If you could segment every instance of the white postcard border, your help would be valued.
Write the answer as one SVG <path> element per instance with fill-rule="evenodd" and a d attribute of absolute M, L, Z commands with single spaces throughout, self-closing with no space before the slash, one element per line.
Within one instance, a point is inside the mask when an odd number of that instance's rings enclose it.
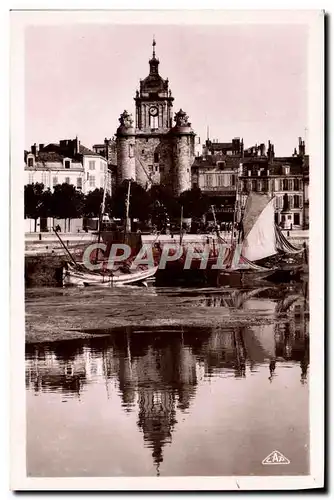
<path fill-rule="evenodd" d="M 276 490 L 314 488 L 323 486 L 324 460 L 324 272 L 324 208 L 323 204 L 324 190 L 324 63 L 324 30 L 323 11 L 204 11 L 129 11 L 17 11 L 11 13 L 11 181 L 11 260 L 10 264 L 11 280 L 10 294 L 11 308 L 11 488 L 15 490 L 211 490 Z M 26 422 L 24 358 L 25 332 L 24 334 L 24 254 L 22 153 L 24 149 L 24 94 L 24 27 L 30 24 L 53 24 L 75 22 L 94 23 L 141 24 L 156 23 L 167 24 L 178 23 L 191 24 L 270 23 L 309 24 L 309 146 L 311 171 L 310 196 L 310 342 L 311 361 L 310 368 L 310 419 L 311 425 L 310 476 L 208 477 L 189 477 L 87 478 L 32 478 L 26 476 L 25 456 Z"/>

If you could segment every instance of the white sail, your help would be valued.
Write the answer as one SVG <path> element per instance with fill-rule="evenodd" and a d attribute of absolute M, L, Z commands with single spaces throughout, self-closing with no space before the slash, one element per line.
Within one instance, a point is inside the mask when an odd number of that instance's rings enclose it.
<path fill-rule="evenodd" d="M 245 238 L 243 243 L 242 254 L 244 257 L 251 261 L 256 261 L 268 257 L 277 253 L 276 246 L 276 240 L 274 216 L 274 199 L 271 199 L 266 205 L 265 207 L 258 216 L 255 221 Z"/>

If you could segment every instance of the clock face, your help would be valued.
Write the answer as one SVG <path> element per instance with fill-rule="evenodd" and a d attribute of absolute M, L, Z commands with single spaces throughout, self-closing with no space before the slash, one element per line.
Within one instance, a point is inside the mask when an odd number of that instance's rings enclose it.
<path fill-rule="evenodd" d="M 158 110 L 156 106 L 151 106 L 149 110 L 150 115 L 153 116 L 157 116 L 158 114 Z"/>

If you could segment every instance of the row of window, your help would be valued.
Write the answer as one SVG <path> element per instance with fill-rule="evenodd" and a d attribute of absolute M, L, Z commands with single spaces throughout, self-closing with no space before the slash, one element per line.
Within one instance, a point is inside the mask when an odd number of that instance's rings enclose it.
<path fill-rule="evenodd" d="M 89 170 L 95 170 L 96 165 L 96 161 L 94 160 L 89 160 Z M 101 161 L 100 164 L 100 171 L 105 171 L 105 166 L 104 162 Z"/>
<path fill-rule="evenodd" d="M 302 208 L 302 196 L 300 195 L 288 195 L 288 207 L 289 209 L 296 208 Z M 275 205 L 277 209 L 282 209 L 284 205 L 284 197 L 282 196 L 276 195 L 275 198 Z"/>
<path fill-rule="evenodd" d="M 243 187 L 245 191 L 259 191 L 257 192 L 266 191 L 302 191 L 302 181 L 299 179 L 278 179 L 269 181 L 266 179 L 257 180 L 253 179 L 254 180 L 243 180 Z"/>
<path fill-rule="evenodd" d="M 90 188 L 95 188 L 96 186 L 96 180 L 95 176 L 90 175 L 88 178 Z M 46 186 L 48 183 L 48 174 L 44 172 L 42 172 L 41 178 L 41 182 Z M 83 181 L 82 177 L 78 177 L 76 180 L 76 186 L 78 189 L 82 189 L 83 185 Z M 60 183 L 57 176 L 53 176 L 52 181 L 52 185 L 53 187 Z M 34 174 L 29 172 L 28 183 L 31 184 L 34 182 Z M 105 182 L 105 181 L 104 177 L 100 177 L 100 186 L 104 186 Z M 65 183 L 69 184 L 72 182 L 71 181 L 70 177 L 65 177 Z"/>
<path fill-rule="evenodd" d="M 218 174 L 214 173 L 216 174 L 205 174 L 204 177 L 204 187 L 232 187 L 236 185 L 236 175 L 234 174 L 222 173 L 224 174 Z"/>
<path fill-rule="evenodd" d="M 95 160 L 91 160 L 87 163 L 89 163 L 89 170 L 95 170 L 96 168 L 96 162 Z M 34 165 L 34 158 L 30 157 L 29 157 L 27 161 L 28 168 L 29 167 L 33 167 Z M 71 160 L 66 160 L 65 159 L 64 164 L 65 169 L 70 169 L 71 165 Z M 105 163 L 101 161 L 100 162 L 100 171 L 105 172 Z"/>
<path fill-rule="evenodd" d="M 249 181 L 244 181 L 243 186 L 244 190 L 247 191 L 264 192 L 268 192 L 269 190 L 269 181 L 267 180 L 253 180 Z"/>

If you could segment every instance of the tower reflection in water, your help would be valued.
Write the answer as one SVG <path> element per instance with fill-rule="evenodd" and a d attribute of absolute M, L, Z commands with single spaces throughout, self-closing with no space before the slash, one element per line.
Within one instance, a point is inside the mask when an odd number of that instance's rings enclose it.
<path fill-rule="evenodd" d="M 283 299 L 269 298 L 267 288 L 249 292 L 241 292 L 202 299 L 205 306 L 226 307 L 240 309 L 253 318 L 262 318 L 263 323 L 241 327 L 192 327 L 126 328 L 113 330 L 111 336 L 85 340 L 80 340 L 38 345 L 28 345 L 26 352 L 26 387 L 36 392 L 44 391 L 62 393 L 63 398 L 72 397 L 81 398 L 90 385 L 96 383 L 104 384 L 109 398 L 110 384 L 116 386 L 125 412 L 137 412 L 137 427 L 142 431 L 145 445 L 152 449 L 152 455 L 158 476 L 165 446 L 171 443 L 173 431 L 180 416 L 190 411 L 197 387 L 201 380 L 216 376 L 243 378 L 255 374 L 259 365 L 268 365 L 268 380 L 271 384 L 279 374 L 280 363 L 299 362 L 301 370 L 301 384 L 306 382 L 309 363 L 309 340 L 307 303 L 301 294 L 287 294 Z"/>

